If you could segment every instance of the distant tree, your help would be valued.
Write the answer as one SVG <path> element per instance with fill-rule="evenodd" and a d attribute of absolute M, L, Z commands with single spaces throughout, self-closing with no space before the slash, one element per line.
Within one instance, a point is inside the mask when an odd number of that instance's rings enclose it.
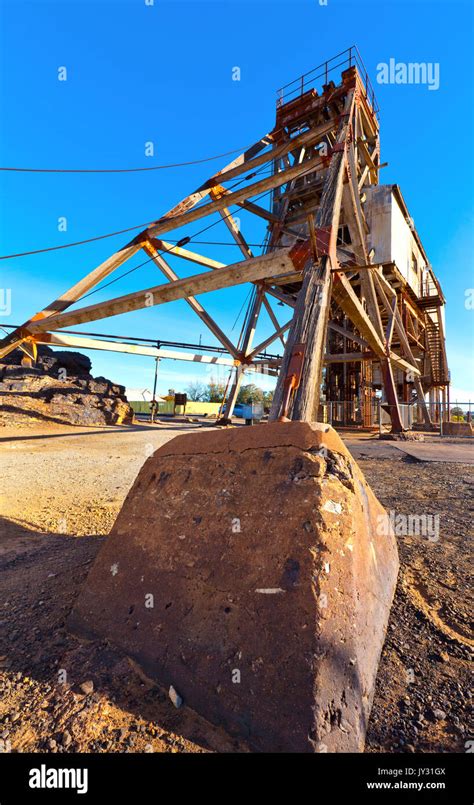
<path fill-rule="evenodd" d="M 246 404 L 256 402 L 263 402 L 264 398 L 264 393 L 262 389 L 251 383 L 247 385 L 241 387 L 237 398 L 237 402 Z"/>
<path fill-rule="evenodd" d="M 263 400 L 265 404 L 266 405 L 270 406 L 273 402 L 274 394 L 274 390 L 269 390 L 271 391 L 265 391 L 263 394 Z"/>
<path fill-rule="evenodd" d="M 187 395 L 189 401 L 197 402 L 206 400 L 207 396 L 207 390 L 206 386 L 202 383 L 196 381 L 191 383 L 186 387 L 185 391 Z"/>
<path fill-rule="evenodd" d="M 210 382 L 208 383 L 206 397 L 206 401 L 216 403 L 221 403 L 224 397 L 226 387 L 224 383 L 220 383 L 211 378 Z"/>

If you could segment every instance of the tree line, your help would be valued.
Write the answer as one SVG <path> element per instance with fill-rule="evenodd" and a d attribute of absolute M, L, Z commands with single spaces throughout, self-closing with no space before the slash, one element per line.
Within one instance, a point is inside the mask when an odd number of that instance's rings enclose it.
<path fill-rule="evenodd" d="M 214 402 L 221 403 L 224 398 L 226 390 L 226 384 L 212 380 L 207 384 L 197 381 L 188 384 L 185 390 L 188 400 L 196 402 Z M 273 397 L 273 391 L 264 391 L 259 387 L 252 383 L 246 385 L 242 385 L 238 394 L 237 403 L 245 403 L 262 402 L 267 405 L 272 403 Z"/>

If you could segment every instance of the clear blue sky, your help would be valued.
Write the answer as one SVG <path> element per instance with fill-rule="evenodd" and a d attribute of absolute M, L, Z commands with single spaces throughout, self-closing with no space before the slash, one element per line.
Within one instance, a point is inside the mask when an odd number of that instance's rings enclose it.
<path fill-rule="evenodd" d="M 41 167 L 128 167 L 197 159 L 249 145 L 274 126 L 275 89 L 352 44 L 357 43 L 375 86 L 381 112 L 382 160 L 390 163 L 380 176 L 385 183 L 398 183 L 447 297 L 448 352 L 455 399 L 474 399 L 473 311 L 465 307 L 465 290 L 473 288 L 472 51 L 472 2 L 332 0 L 321 6 L 318 0 L 157 1 L 149 7 L 144 0 L 46 3 L 3 0 L 1 4 L 2 61 L 1 66 L 2 127 L 0 144 L 2 164 Z M 203 165 L 140 174 L 76 175 L 1 174 L 1 254 L 16 252 L 83 239 L 155 219 L 168 210 L 230 158 Z M 41 308 L 126 242 L 127 235 L 72 249 L 3 262 L 1 287 L 12 288 L 12 313 L 4 322 L 19 323 Z M 215 342 L 183 301 L 85 325 L 84 330 L 174 340 Z M 376 85 L 376 65 L 393 57 L 398 61 L 439 63 L 441 88 L 434 92 L 422 85 Z M 153 372 L 152 359 L 90 352 L 95 372 L 132 387 L 151 387 Z M 248 290 L 248 286 L 201 297 L 208 310 L 236 340 L 241 323 L 230 331 Z M 158 391 L 183 388 L 190 380 L 205 377 L 196 365 L 163 361 Z M 91 302 L 159 283 L 157 270 L 150 264 L 91 298 Z M 237 248 L 198 247 L 203 253 L 229 263 L 240 259 Z M 249 241 L 261 242 L 263 227 L 241 214 L 242 228 Z M 209 231 L 209 239 L 231 241 L 224 223 Z M 170 261 L 182 275 L 195 273 L 192 264 Z M 154 158 L 143 155 L 146 141 L 155 142 Z M 68 81 L 58 82 L 58 67 L 67 67 Z M 58 217 L 68 220 L 67 232 L 58 232 Z M 232 68 L 239 66 L 242 80 L 232 81 Z M 200 220 L 186 232 L 202 228 Z M 142 261 L 138 255 L 129 266 Z"/>

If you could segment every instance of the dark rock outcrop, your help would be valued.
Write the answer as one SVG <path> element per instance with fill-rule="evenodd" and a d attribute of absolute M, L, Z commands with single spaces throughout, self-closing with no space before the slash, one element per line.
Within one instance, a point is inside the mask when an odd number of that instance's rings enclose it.
<path fill-rule="evenodd" d="M 133 411 L 125 396 L 125 388 L 102 377 L 93 378 L 90 373 L 91 362 L 87 356 L 77 352 L 55 351 L 46 346 L 38 346 L 38 361 L 33 365 L 28 365 L 25 354 L 19 349 L 12 352 L 0 365 L 0 425 L 25 425 L 43 422 L 78 425 L 105 425 L 130 424 L 133 420 Z"/>

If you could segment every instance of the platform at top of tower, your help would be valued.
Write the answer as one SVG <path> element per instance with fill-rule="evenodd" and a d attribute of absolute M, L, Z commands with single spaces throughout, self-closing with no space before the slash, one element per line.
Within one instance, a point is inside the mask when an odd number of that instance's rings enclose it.
<path fill-rule="evenodd" d="M 277 109 L 281 110 L 284 105 L 286 112 L 306 101 L 310 102 L 318 97 L 321 92 L 326 94 L 340 84 L 340 75 L 349 69 L 354 68 L 358 75 L 368 104 L 373 113 L 378 116 L 379 109 L 374 90 L 368 74 L 357 47 L 353 46 L 341 52 L 285 85 L 277 90 Z"/>

